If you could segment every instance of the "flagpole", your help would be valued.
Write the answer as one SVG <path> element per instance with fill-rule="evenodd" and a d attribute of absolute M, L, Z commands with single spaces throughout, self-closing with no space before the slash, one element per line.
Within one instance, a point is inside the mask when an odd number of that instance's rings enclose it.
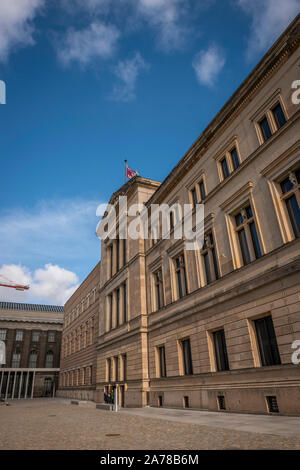
<path fill-rule="evenodd" d="M 124 160 L 125 164 L 125 185 L 127 181 L 127 160 L 126 159 Z"/>

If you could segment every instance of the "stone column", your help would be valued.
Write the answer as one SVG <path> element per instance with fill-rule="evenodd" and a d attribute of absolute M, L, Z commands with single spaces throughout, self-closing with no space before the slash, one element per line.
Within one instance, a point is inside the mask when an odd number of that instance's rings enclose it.
<path fill-rule="evenodd" d="M 7 383 L 6 387 L 5 400 L 7 399 L 8 391 L 10 380 L 10 372 L 9 370 L 8 375 Z"/>
<path fill-rule="evenodd" d="M 14 397 L 15 388 L 16 380 L 17 372 L 15 370 L 14 375 L 13 387 L 12 392 L 12 400 Z"/>
<path fill-rule="evenodd" d="M 26 382 L 25 391 L 25 395 L 24 397 L 26 400 L 27 396 L 28 389 L 29 375 L 29 371 L 27 373 Z"/>
<path fill-rule="evenodd" d="M 0 390 L 0 398 L 2 393 L 2 388 L 4 375 L 4 371 L 1 371 L 1 375 Z"/>
<path fill-rule="evenodd" d="M 36 373 L 34 370 L 33 375 L 32 387 L 31 392 L 31 400 L 33 397 L 34 388 L 35 382 L 35 373 Z"/>
<path fill-rule="evenodd" d="M 20 399 L 22 387 L 23 381 L 23 370 L 21 373 L 19 387 L 18 399 Z"/>

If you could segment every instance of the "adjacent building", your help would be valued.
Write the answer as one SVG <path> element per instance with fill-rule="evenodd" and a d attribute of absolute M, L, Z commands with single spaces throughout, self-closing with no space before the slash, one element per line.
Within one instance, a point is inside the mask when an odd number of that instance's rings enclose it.
<path fill-rule="evenodd" d="M 65 304 L 64 320 L 64 324 L 61 347 L 61 366 L 59 388 L 56 396 L 86 400 L 94 400 L 94 394 L 96 386 L 96 342 L 98 334 L 99 294 L 100 270 L 100 263 L 98 263 L 88 276 Z"/>
<path fill-rule="evenodd" d="M 8 302 L 0 302 L 0 341 L 5 343 L 6 362 L 0 366 L 0 395 L 1 399 L 16 398 L 29 398 L 47 396 L 54 396 L 58 385 L 58 378 L 60 359 L 61 332 L 63 325 L 63 307 L 55 306 Z"/>

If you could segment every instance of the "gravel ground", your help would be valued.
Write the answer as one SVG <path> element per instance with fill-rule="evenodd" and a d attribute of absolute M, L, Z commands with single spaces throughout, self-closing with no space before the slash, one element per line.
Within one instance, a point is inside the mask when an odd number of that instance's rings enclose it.
<path fill-rule="evenodd" d="M 300 449 L 300 438 L 290 438 L 272 435 L 224 429 L 193 424 L 179 423 L 158 419 L 154 419 L 123 413 L 116 413 L 94 409 L 94 405 L 78 406 L 70 405 L 68 402 L 48 399 L 14 400 L 10 406 L 0 405 L 0 449 L 5 450 L 111 450 L 115 449 L 130 450 L 140 449 L 145 450 L 163 450 L 242 449 Z M 107 436 L 107 434 L 118 434 L 115 436 Z"/>

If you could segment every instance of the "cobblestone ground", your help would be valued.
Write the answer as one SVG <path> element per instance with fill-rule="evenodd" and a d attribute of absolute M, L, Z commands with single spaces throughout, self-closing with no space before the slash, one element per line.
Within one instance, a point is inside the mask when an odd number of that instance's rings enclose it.
<path fill-rule="evenodd" d="M 233 431 L 224 429 L 141 417 L 124 413 L 117 413 L 99 410 L 91 406 L 77 406 L 49 399 L 26 400 L 12 401 L 10 406 L 0 405 L 0 449 L 13 450 L 21 449 L 32 450 L 88 449 L 101 450 L 126 449 L 167 450 L 236 449 L 300 449 L 300 439 L 283 437 L 272 435 Z M 107 434 L 119 434 L 119 436 L 107 436 Z"/>

